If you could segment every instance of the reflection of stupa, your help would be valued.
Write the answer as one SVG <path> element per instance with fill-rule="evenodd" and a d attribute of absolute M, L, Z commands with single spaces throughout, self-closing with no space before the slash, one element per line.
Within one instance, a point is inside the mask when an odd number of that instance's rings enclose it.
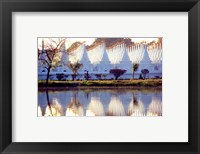
<path fill-rule="evenodd" d="M 159 99 L 158 99 L 154 97 L 153 96 L 152 101 L 149 106 L 147 112 L 147 116 L 162 116 L 162 105 Z"/>
<path fill-rule="evenodd" d="M 38 116 L 42 116 L 42 110 L 40 106 L 38 106 Z"/>
<path fill-rule="evenodd" d="M 113 97 L 112 95 L 111 100 L 108 107 L 108 111 L 107 115 L 110 116 L 125 116 L 125 112 L 124 107 L 122 103 L 118 97 L 114 96 Z"/>
<path fill-rule="evenodd" d="M 71 102 L 70 103 L 67 107 L 66 112 L 66 116 L 84 116 L 84 112 L 83 107 L 78 100 L 75 99 L 77 98 L 72 98 Z"/>
<path fill-rule="evenodd" d="M 131 116 L 145 116 L 145 110 L 143 105 L 142 102 L 137 100 L 136 97 L 133 97 L 129 105 L 128 110 L 128 115 Z"/>
<path fill-rule="evenodd" d="M 59 99 L 54 98 L 53 97 L 52 102 L 49 103 L 51 104 L 46 107 L 44 116 L 63 116 L 63 109 L 61 105 L 58 100 Z"/>
<path fill-rule="evenodd" d="M 86 112 L 86 116 L 104 116 L 105 115 L 104 110 L 103 104 L 101 103 L 100 98 L 94 97 L 93 98 L 92 96 L 91 101 L 89 104 L 88 108 Z"/>

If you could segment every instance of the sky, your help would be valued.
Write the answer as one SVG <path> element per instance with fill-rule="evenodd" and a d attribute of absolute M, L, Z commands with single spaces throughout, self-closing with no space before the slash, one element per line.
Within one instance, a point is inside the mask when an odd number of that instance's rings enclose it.
<path fill-rule="evenodd" d="M 85 41 L 86 46 L 87 45 L 91 45 L 94 41 L 96 38 L 67 38 L 66 40 L 65 47 L 66 45 L 66 49 L 70 47 L 74 42 L 78 41 L 83 42 Z M 142 38 L 131 38 L 132 42 L 138 43 L 145 40 L 147 43 L 153 41 L 153 40 L 157 40 L 159 38 L 154 37 L 156 38 L 144 38 L 140 37 Z M 41 49 L 42 43 L 42 39 L 47 40 L 44 38 L 38 38 L 38 45 L 39 49 Z M 57 39 L 59 38 L 54 38 Z"/>

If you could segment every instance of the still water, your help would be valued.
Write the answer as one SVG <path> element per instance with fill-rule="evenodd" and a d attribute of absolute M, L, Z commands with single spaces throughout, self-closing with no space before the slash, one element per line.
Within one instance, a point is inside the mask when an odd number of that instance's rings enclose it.
<path fill-rule="evenodd" d="M 153 88 L 143 89 L 137 89 L 117 88 L 113 89 L 105 88 L 98 89 L 98 88 L 87 89 L 78 89 L 56 90 L 39 90 L 38 95 L 38 116 L 140 116 L 138 117 L 145 116 L 162 116 L 162 90 Z"/>

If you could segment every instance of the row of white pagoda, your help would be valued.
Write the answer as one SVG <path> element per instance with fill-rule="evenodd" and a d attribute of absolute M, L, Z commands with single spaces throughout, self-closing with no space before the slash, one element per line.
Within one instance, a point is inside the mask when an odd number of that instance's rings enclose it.
<path fill-rule="evenodd" d="M 52 80 L 56 80 L 55 75 L 59 73 L 63 73 L 67 75 L 71 75 L 72 71 L 67 67 L 67 62 L 74 63 L 78 62 L 84 65 L 78 72 L 80 80 L 84 78 L 84 75 L 87 71 L 91 75 L 94 80 L 95 78 L 94 74 L 110 74 L 109 71 L 111 69 L 117 68 L 126 70 L 126 72 L 121 78 L 132 78 L 132 68 L 133 64 L 139 64 L 139 68 L 135 73 L 136 77 L 139 77 L 142 69 L 148 69 L 150 78 L 158 77 L 162 77 L 162 44 L 160 43 L 148 45 L 143 43 L 134 45 L 128 47 L 123 43 L 118 44 L 110 48 L 106 48 L 105 42 L 100 44 L 91 49 L 87 50 L 84 42 L 68 54 L 65 49 L 60 56 L 61 60 L 61 65 L 60 65 L 50 72 Z M 40 62 L 38 64 L 38 73 L 39 79 L 45 79 L 45 75 L 47 72 Z M 108 75 L 107 78 L 112 78 L 112 75 Z M 41 54 L 40 56 L 46 56 Z M 70 78 L 70 76 L 67 77 Z"/>

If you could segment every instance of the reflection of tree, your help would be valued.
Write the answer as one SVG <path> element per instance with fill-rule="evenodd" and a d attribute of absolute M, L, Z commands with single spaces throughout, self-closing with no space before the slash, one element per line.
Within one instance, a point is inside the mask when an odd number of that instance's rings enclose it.
<path fill-rule="evenodd" d="M 92 91 L 93 90 L 87 89 L 83 89 L 85 90 L 81 90 L 83 91 L 86 98 L 89 99 L 89 96 Z"/>
<path fill-rule="evenodd" d="M 48 90 L 46 90 L 47 101 L 48 105 L 45 110 L 44 116 L 63 116 L 63 109 L 57 98 L 53 98 L 51 102 L 49 100 Z"/>
<path fill-rule="evenodd" d="M 154 97 L 153 96 L 152 101 L 149 106 L 147 112 L 147 116 L 162 116 L 162 106 L 161 102 L 156 98 Z"/>
<path fill-rule="evenodd" d="M 110 103 L 108 107 L 108 111 L 107 115 L 110 116 L 125 116 L 125 112 L 124 107 L 122 103 L 118 97 L 116 96 L 112 96 L 111 99 Z"/>
<path fill-rule="evenodd" d="M 103 104 L 101 103 L 100 98 L 94 97 L 93 98 L 92 96 L 91 101 L 88 107 L 86 114 L 86 116 L 104 116 L 105 115 L 104 110 Z"/>
<path fill-rule="evenodd" d="M 66 114 L 66 116 L 84 116 L 84 112 L 83 107 L 79 101 L 77 100 L 77 96 L 76 95 L 78 94 L 75 93 L 71 101 L 67 107 Z"/>
<path fill-rule="evenodd" d="M 128 115 L 131 116 L 144 116 L 145 114 L 144 106 L 143 106 L 142 102 L 137 100 L 137 99 L 133 94 L 133 97 L 129 105 L 128 110 Z"/>
<path fill-rule="evenodd" d="M 115 96 L 119 96 L 127 93 L 127 88 L 126 90 L 120 87 L 114 87 L 114 89 L 105 90 L 107 91 L 111 93 L 111 94 Z"/>
<path fill-rule="evenodd" d="M 51 105 L 50 106 L 49 95 L 48 90 L 46 90 L 46 96 L 48 107 L 50 111 L 51 115 L 52 114 Z M 45 111 L 44 115 L 46 113 Z"/>

